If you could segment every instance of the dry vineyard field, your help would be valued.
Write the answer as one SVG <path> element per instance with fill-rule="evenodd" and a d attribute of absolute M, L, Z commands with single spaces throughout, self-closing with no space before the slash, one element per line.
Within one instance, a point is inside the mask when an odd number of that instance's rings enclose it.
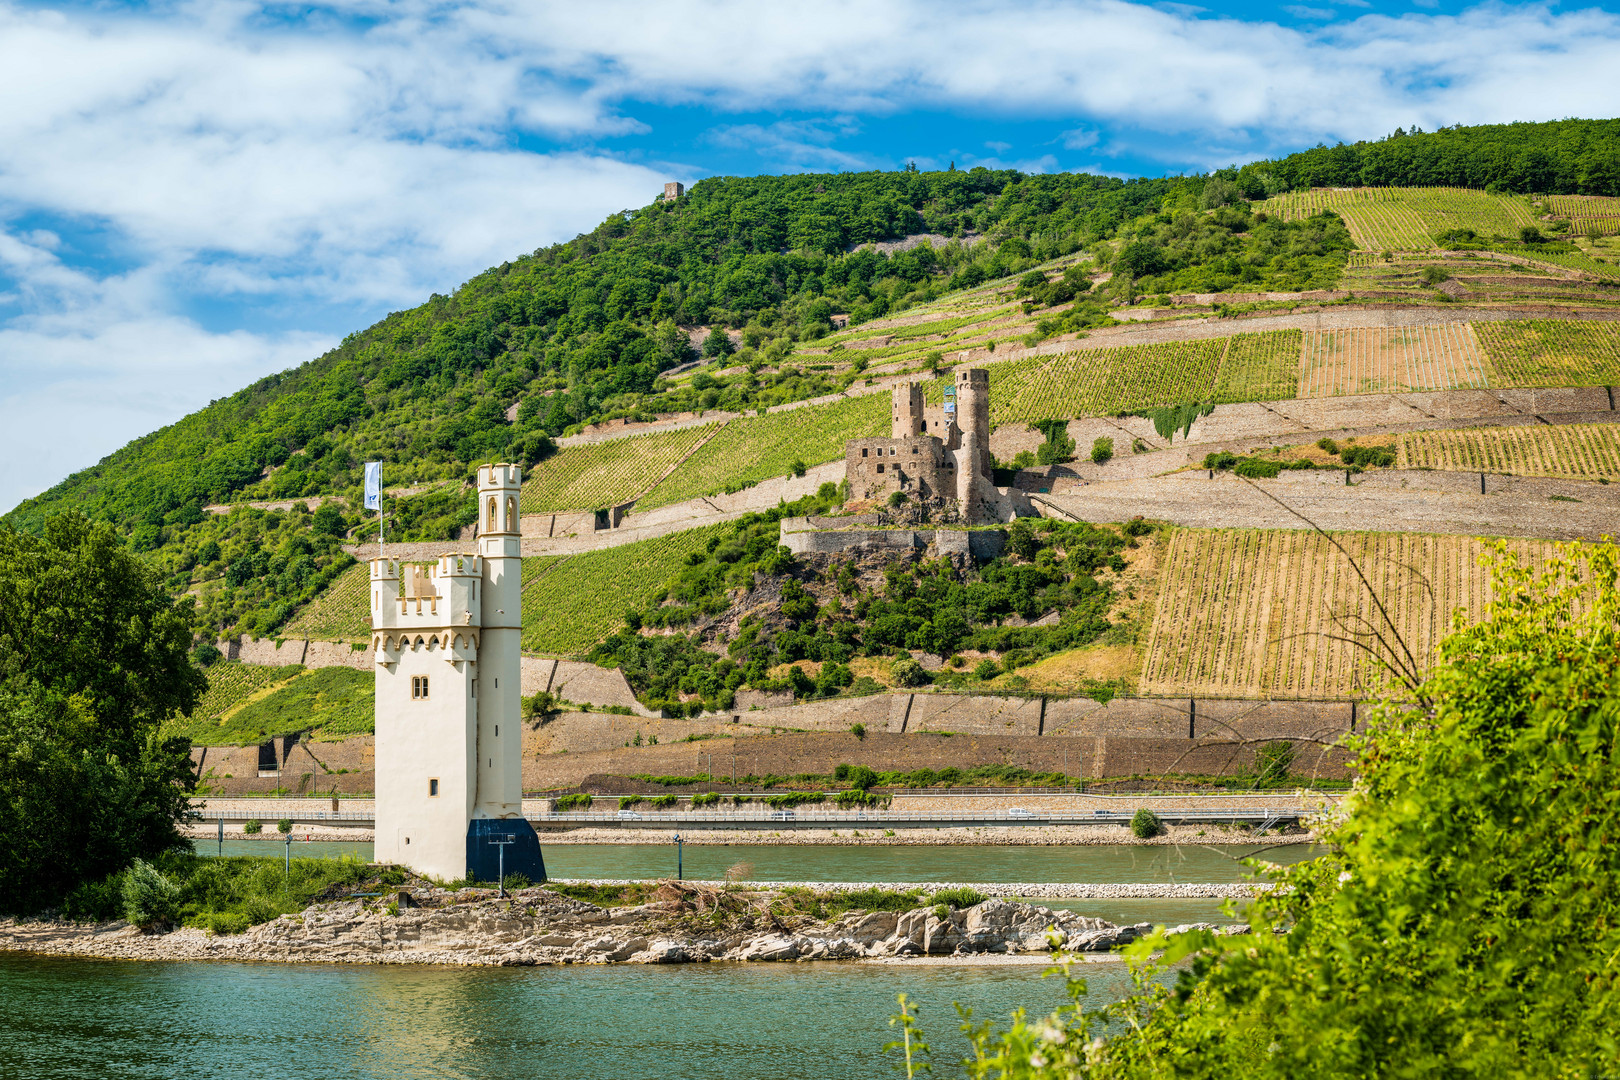
<path fill-rule="evenodd" d="M 1620 480 L 1620 424 L 1471 428 L 1407 433 L 1400 439 L 1398 467 L 1461 471 L 1479 471 L 1520 476 Z"/>
<path fill-rule="evenodd" d="M 1371 393 L 1462 388 L 1484 388 L 1492 384 L 1487 363 L 1469 325 L 1453 323 L 1403 328 L 1358 329 L 1328 332 L 1309 332 L 1304 335 L 1299 397 L 1312 398 Z"/>
<path fill-rule="evenodd" d="M 1344 620 L 1379 620 L 1375 609 L 1347 561 L 1321 535 L 1305 531 L 1181 530 L 1173 534 L 1159 574 L 1158 595 L 1139 686 L 1142 693 L 1247 698 L 1358 698 L 1375 694 L 1384 683 L 1380 670 L 1358 647 L 1328 636 L 1343 633 Z M 1421 668 L 1431 663 L 1437 643 L 1449 632 L 1452 612 L 1461 607 L 1473 618 L 1482 617 L 1492 596 L 1487 572 L 1478 562 L 1490 542 L 1470 537 L 1411 534 L 1346 533 L 1336 536 L 1360 565 Z M 1507 546 L 1522 559 L 1542 560 L 1554 550 L 1550 541 L 1510 540 Z"/>

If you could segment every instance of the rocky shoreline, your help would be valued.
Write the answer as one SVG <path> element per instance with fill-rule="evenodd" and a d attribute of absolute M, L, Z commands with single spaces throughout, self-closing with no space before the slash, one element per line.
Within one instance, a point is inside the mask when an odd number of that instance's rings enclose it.
<path fill-rule="evenodd" d="M 128 960 L 193 960 L 487 966 L 890 960 L 927 957 L 1004 958 L 1048 953 L 1055 944 L 1076 953 L 1104 953 L 1152 931 L 1151 923 L 1121 926 L 1069 912 L 993 897 L 963 909 L 931 904 L 900 911 L 850 910 L 823 918 L 813 913 L 826 893 L 663 881 L 645 903 L 616 908 L 599 906 L 541 887 L 519 890 L 502 899 L 489 889 L 446 890 L 422 883 L 376 896 L 344 896 L 271 921 L 236 935 L 213 935 L 193 927 L 151 934 L 125 923 L 83 924 L 43 921 L 0 923 L 0 951 Z M 1172 933 L 1204 928 L 1221 934 L 1248 933 L 1248 927 L 1199 923 L 1175 928 Z"/>

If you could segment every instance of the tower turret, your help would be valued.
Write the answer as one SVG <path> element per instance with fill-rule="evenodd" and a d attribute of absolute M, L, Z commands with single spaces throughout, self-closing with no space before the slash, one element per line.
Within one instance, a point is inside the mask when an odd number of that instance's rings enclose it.
<path fill-rule="evenodd" d="M 892 411 L 891 438 L 897 439 L 914 437 L 922 433 L 924 428 L 924 394 L 921 384 L 912 382 L 895 386 L 892 391 Z"/>
<path fill-rule="evenodd" d="M 983 506 L 992 480 L 989 446 L 990 429 L 989 412 L 989 385 L 988 370 L 981 368 L 958 370 L 955 382 L 957 408 L 956 417 L 960 432 L 960 449 L 955 452 L 957 456 L 957 495 L 964 518 L 971 523 L 984 518 Z"/>

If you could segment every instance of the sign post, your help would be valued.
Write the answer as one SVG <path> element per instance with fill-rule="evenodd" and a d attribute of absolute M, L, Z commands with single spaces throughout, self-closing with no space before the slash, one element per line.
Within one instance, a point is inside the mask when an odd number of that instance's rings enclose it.
<path fill-rule="evenodd" d="M 677 832 L 674 836 L 674 841 L 677 847 L 677 880 L 683 880 L 682 838 Z"/>
<path fill-rule="evenodd" d="M 489 842 L 497 846 L 498 850 L 499 898 L 505 898 L 504 883 L 504 848 L 516 841 L 512 834 L 502 834 L 491 838 Z"/>

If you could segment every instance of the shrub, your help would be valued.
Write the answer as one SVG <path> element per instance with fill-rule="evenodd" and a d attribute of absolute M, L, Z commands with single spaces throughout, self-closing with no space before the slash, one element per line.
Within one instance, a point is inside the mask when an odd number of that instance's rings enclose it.
<path fill-rule="evenodd" d="M 1284 464 L 1280 461 L 1252 458 L 1245 458 L 1237 461 L 1233 468 L 1234 474 L 1241 477 L 1252 478 L 1276 478 L 1282 470 Z"/>
<path fill-rule="evenodd" d="M 179 888 L 153 866 L 138 858 L 123 875 L 124 916 L 127 921 L 145 930 L 176 921 L 179 909 Z"/>
<path fill-rule="evenodd" d="M 853 789 L 868 790 L 878 783 L 878 775 L 874 770 L 864 765 L 854 765 L 847 767 L 845 776 L 840 778 L 849 784 Z"/>
<path fill-rule="evenodd" d="M 895 660 L 891 664 L 891 676 L 897 685 L 909 687 L 924 685 L 930 681 L 930 677 L 917 661 L 909 656 L 904 656 Z"/>
<path fill-rule="evenodd" d="M 534 883 L 526 875 L 520 872 L 516 872 L 506 875 L 502 882 L 504 889 L 508 891 L 515 891 L 528 888 Z"/>
<path fill-rule="evenodd" d="M 193 647 L 191 654 L 193 660 L 198 666 L 206 668 L 219 661 L 222 655 L 219 649 L 210 642 L 202 642 Z"/>
<path fill-rule="evenodd" d="M 378 876 L 381 884 L 392 887 L 398 887 L 404 885 L 407 879 L 406 870 L 397 866 L 389 866 Z"/>
<path fill-rule="evenodd" d="M 1393 445 L 1377 446 L 1349 447 L 1343 450 L 1340 455 L 1345 464 L 1364 467 L 1388 467 L 1394 465 L 1396 458 L 1396 450 Z"/>
<path fill-rule="evenodd" d="M 262 822 L 258 819 L 254 818 L 245 822 L 243 829 L 244 833 L 248 835 L 256 835 L 262 832 Z"/>
<path fill-rule="evenodd" d="M 277 827 L 278 834 L 286 835 L 292 832 L 293 824 L 290 818 L 284 817 L 278 820 Z"/>
<path fill-rule="evenodd" d="M 627 795 L 619 798 L 618 803 L 620 811 L 632 808 L 638 803 L 642 801 L 642 797 L 638 795 Z"/>
<path fill-rule="evenodd" d="M 1207 454 L 1203 460 L 1202 467 L 1213 470 L 1223 470 L 1232 468 L 1239 460 L 1237 456 L 1227 451 L 1219 451 Z"/>
<path fill-rule="evenodd" d="M 946 905 L 951 908 L 956 909 L 972 907 L 985 901 L 987 897 L 973 888 L 963 887 L 941 890 L 933 894 L 931 898 L 932 902 Z"/>
<path fill-rule="evenodd" d="M 694 795 L 691 800 L 691 804 L 694 809 L 698 809 L 715 805 L 719 803 L 721 796 L 717 793 L 709 792 Z"/>
<path fill-rule="evenodd" d="M 980 661 L 973 670 L 974 677 L 983 680 L 993 679 L 1000 673 L 1000 669 L 994 660 L 986 658 Z"/>
<path fill-rule="evenodd" d="M 123 912 L 122 874 L 113 874 L 104 879 L 83 881 L 65 898 L 62 907 L 62 916 L 71 921 L 99 922 L 115 919 Z"/>
<path fill-rule="evenodd" d="M 675 806 L 678 802 L 678 797 L 674 794 L 663 794 L 651 800 L 651 804 L 654 808 L 665 809 Z"/>
<path fill-rule="evenodd" d="M 895 491 L 890 494 L 887 501 L 887 505 L 892 508 L 897 508 L 907 502 L 908 498 L 904 492 L 900 491 Z"/>
<path fill-rule="evenodd" d="M 250 915 L 240 912 L 211 912 L 201 917 L 202 928 L 217 936 L 232 935 L 243 933 L 253 925 L 253 920 Z"/>
<path fill-rule="evenodd" d="M 1140 839 L 1152 838 L 1160 834 L 1163 830 L 1163 825 L 1159 817 L 1153 810 L 1144 807 L 1137 810 L 1131 821 L 1130 827 L 1134 836 Z"/>
<path fill-rule="evenodd" d="M 1138 517 L 1126 523 L 1123 528 L 1124 533 L 1131 537 L 1138 537 L 1154 532 L 1154 526 L 1142 518 Z"/>
<path fill-rule="evenodd" d="M 1090 456 L 1093 463 L 1101 465 L 1110 460 L 1115 452 L 1112 437 L 1098 437 L 1093 444 Z"/>
<path fill-rule="evenodd" d="M 593 800 L 593 796 L 587 793 L 571 793 L 559 797 L 553 801 L 553 811 L 558 812 L 566 812 L 576 810 L 590 811 Z"/>
<path fill-rule="evenodd" d="M 1256 772 L 1261 782 L 1281 782 L 1287 778 L 1295 755 L 1294 744 L 1286 740 L 1276 740 L 1266 744 L 1256 754 Z"/>
<path fill-rule="evenodd" d="M 1328 454 L 1335 455 L 1339 454 L 1340 450 L 1339 446 L 1336 441 L 1329 437 L 1323 437 L 1317 441 L 1315 445 L 1320 449 Z"/>
<path fill-rule="evenodd" d="M 864 740 L 867 730 L 864 724 L 858 722 L 851 725 L 850 731 L 857 739 Z"/>

